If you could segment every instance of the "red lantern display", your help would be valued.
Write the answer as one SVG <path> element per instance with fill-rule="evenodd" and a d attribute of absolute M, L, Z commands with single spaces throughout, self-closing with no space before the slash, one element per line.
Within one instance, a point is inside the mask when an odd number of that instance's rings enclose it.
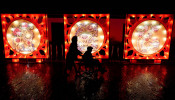
<path fill-rule="evenodd" d="M 109 14 L 65 14 L 64 17 L 64 26 L 65 44 L 65 58 L 68 52 L 72 37 L 75 36 L 79 37 L 78 38 L 78 50 L 79 50 L 83 53 L 86 51 L 88 46 L 92 46 L 93 47 L 92 54 L 97 58 L 108 58 L 109 56 L 109 19 Z"/>
<path fill-rule="evenodd" d="M 39 59 L 44 58 L 48 58 L 48 41 L 47 16 L 46 14 L 1 14 L 1 18 L 3 34 L 4 46 L 5 54 L 5 58 L 13 58 L 12 61 L 17 62 L 19 61 L 19 58 L 35 58 Z"/>
<path fill-rule="evenodd" d="M 168 59 L 169 57 L 169 53 L 171 37 L 173 21 L 173 15 L 169 14 L 128 14 L 126 20 L 125 36 L 124 43 L 124 59 L 153 59 L 157 60 L 162 59 Z"/>

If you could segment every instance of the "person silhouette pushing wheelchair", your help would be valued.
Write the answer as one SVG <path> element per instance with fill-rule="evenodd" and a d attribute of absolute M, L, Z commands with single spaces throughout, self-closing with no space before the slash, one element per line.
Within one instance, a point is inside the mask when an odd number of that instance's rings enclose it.
<path fill-rule="evenodd" d="M 75 61 L 78 60 L 77 57 L 79 54 L 81 56 L 82 53 L 77 49 L 77 40 L 78 42 L 77 36 L 73 36 L 72 39 L 72 43 L 70 45 L 69 50 L 66 57 L 66 68 L 71 71 L 73 66 L 77 75 L 78 71 L 75 64 Z"/>

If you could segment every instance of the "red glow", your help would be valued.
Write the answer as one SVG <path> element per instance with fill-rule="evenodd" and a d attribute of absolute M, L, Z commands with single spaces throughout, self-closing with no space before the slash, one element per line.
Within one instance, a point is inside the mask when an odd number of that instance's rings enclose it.
<path fill-rule="evenodd" d="M 128 14 L 126 20 L 127 18 L 126 23 L 126 27 L 124 43 L 124 58 L 127 59 L 168 59 L 169 57 L 169 55 L 163 55 L 165 56 L 160 55 L 161 50 L 162 51 L 165 52 L 169 52 L 170 43 L 171 39 L 172 28 L 173 22 L 173 15 L 169 14 Z M 146 55 L 142 54 L 136 50 L 133 46 L 132 42 L 131 38 L 132 40 L 132 34 L 134 33 L 132 33 L 137 25 L 138 25 L 142 22 L 147 20 L 155 20 L 161 22 L 165 28 L 167 32 L 167 36 L 166 41 L 162 48 L 157 52 L 152 54 Z M 128 53 L 131 49 L 133 52 L 132 54 L 128 55 Z M 164 21 L 167 16 L 169 18 L 167 22 Z M 129 22 L 132 20 L 133 20 L 134 23 Z M 167 48 L 164 49 L 164 47 L 166 47 L 167 45 Z M 134 18 L 131 19 L 131 17 L 132 17 Z"/>
<path fill-rule="evenodd" d="M 109 14 L 65 14 L 64 17 L 64 26 L 65 24 L 64 28 L 65 44 L 65 57 L 66 57 L 70 43 L 70 38 L 69 40 L 70 32 L 70 31 L 74 24 L 81 20 L 85 20 L 85 19 L 94 21 L 95 22 L 99 24 L 100 24 L 101 27 L 102 25 L 102 29 L 104 32 L 104 41 L 105 41 L 107 42 L 103 42 L 103 43 L 99 50 L 96 51 L 98 52 L 94 52 L 93 55 L 97 57 L 95 58 L 108 58 L 109 56 L 109 47 L 108 49 L 109 43 Z M 105 16 L 106 17 L 106 21 L 104 23 L 99 21 L 96 16 L 99 16 L 100 18 Z M 105 55 L 100 55 L 99 51 L 101 50 L 104 50 L 105 51 Z M 72 18 L 73 19 L 73 23 L 68 23 L 71 21 L 68 21 Z M 80 17 L 84 16 L 83 17 L 83 18 Z M 69 18 L 69 19 L 67 18 L 68 16 Z M 67 26 L 70 25 L 70 27 Z M 76 17 L 78 18 L 73 18 Z M 102 48 L 105 47 L 107 48 Z M 68 44 L 67 42 L 68 40 Z M 99 55 L 96 55 L 97 54 Z"/>
<path fill-rule="evenodd" d="M 12 59 L 12 62 L 19 62 L 19 59 Z"/>
<path fill-rule="evenodd" d="M 164 86 L 165 86 L 164 81 L 165 83 L 165 78 L 167 73 L 167 69 L 163 66 L 157 65 L 150 66 L 136 65 L 138 66 L 132 65 L 125 65 L 122 69 L 122 74 L 121 91 L 121 96 L 122 100 L 128 100 L 128 98 L 137 99 L 135 98 L 139 99 L 139 97 L 142 97 L 149 98 L 150 94 L 151 95 L 154 95 L 150 97 L 151 98 L 155 96 L 155 97 L 161 94 L 161 91 Z M 136 94 L 136 97 L 132 95 Z M 142 89 L 140 89 L 140 85 L 142 88 Z M 156 91 L 153 90 L 156 89 Z M 144 91 L 142 90 L 143 89 L 144 89 Z"/>
<path fill-rule="evenodd" d="M 45 65 L 41 64 L 34 65 L 32 64 L 30 65 L 15 63 L 12 64 L 8 64 L 7 66 L 8 84 L 10 85 L 11 89 L 10 88 L 12 100 L 13 96 L 14 98 L 18 97 L 18 99 L 25 98 L 27 99 L 32 98 L 47 98 L 49 92 L 50 78 L 50 66 Z M 31 90 L 34 89 L 33 91 Z M 35 91 L 37 92 L 32 92 Z M 36 97 L 31 97 L 34 96 Z M 44 96 L 46 97 L 43 97 Z"/>
<path fill-rule="evenodd" d="M 42 61 L 42 59 L 36 59 L 36 62 L 41 63 Z"/>
<path fill-rule="evenodd" d="M 46 29 L 47 25 L 47 15 L 45 14 L 1 14 L 1 19 L 3 32 L 4 46 L 5 54 L 5 58 L 48 58 L 49 54 L 48 56 L 48 50 L 47 43 L 48 45 L 47 37 L 48 39 L 47 35 L 48 37 L 47 33 L 48 34 Z M 37 49 L 38 50 L 36 50 L 29 54 L 22 54 L 14 50 L 10 45 L 7 40 L 6 35 L 7 33 L 6 32 L 10 24 L 11 23 L 19 19 L 24 19 L 31 22 L 32 23 L 37 27 L 40 33 L 41 39 L 40 44 Z M 45 55 L 42 55 L 39 51 L 39 50 L 43 50 L 43 46 L 45 48 L 44 53 L 45 51 Z M 44 17 L 42 18 L 46 20 L 42 20 L 42 22 L 40 23 L 38 23 L 38 18 L 40 17 Z M 12 50 L 14 52 L 13 55 L 9 55 L 9 51 Z M 6 17 L 10 19 L 11 20 L 7 22 Z"/>

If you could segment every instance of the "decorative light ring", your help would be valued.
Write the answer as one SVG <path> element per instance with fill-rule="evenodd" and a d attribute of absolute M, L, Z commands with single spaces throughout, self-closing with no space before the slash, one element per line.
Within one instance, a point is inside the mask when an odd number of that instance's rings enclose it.
<path fill-rule="evenodd" d="M 93 21 L 89 19 L 82 19 L 84 20 L 77 21 L 73 24 L 69 33 L 70 33 L 69 38 L 71 43 L 71 40 L 73 36 L 77 36 L 78 38 L 78 50 L 80 50 L 83 54 L 86 51 L 88 46 L 92 46 L 93 48 L 92 53 L 97 53 L 100 48 L 101 50 L 101 48 L 104 43 L 104 39 L 105 41 L 104 37 L 106 37 L 103 30 L 104 30 L 98 23 Z"/>
<path fill-rule="evenodd" d="M 146 20 L 144 21 L 143 21 L 136 26 L 133 31 L 130 31 L 133 33 L 131 37 L 132 37 L 131 40 L 132 45 L 135 50 L 138 51 L 139 54 L 143 55 L 147 55 L 154 54 L 161 51 L 163 48 L 167 38 L 167 33 L 166 29 L 167 30 L 163 24 L 158 21 L 154 20 Z M 138 47 L 145 44 L 146 46 L 142 48 L 143 47 Z M 136 45 L 136 41 L 139 41 L 138 45 L 137 43 Z M 156 23 L 155 24 L 155 25 L 152 24 L 152 23 Z M 148 48 L 148 50 L 146 49 L 143 48 Z M 157 25 L 156 24 L 158 24 L 160 25 Z M 162 42 L 161 40 L 162 37 Z M 148 25 L 145 25 L 146 24 Z M 153 51 L 154 50 L 156 51 Z"/>
<path fill-rule="evenodd" d="M 12 22 L 8 27 L 6 36 L 7 38 L 7 40 L 9 44 L 13 49 L 14 50 L 22 54 L 29 54 L 36 50 L 37 50 L 38 47 L 40 43 L 41 38 L 40 33 L 38 29 L 34 24 L 27 20 L 23 19 L 18 19 L 13 21 Z"/>

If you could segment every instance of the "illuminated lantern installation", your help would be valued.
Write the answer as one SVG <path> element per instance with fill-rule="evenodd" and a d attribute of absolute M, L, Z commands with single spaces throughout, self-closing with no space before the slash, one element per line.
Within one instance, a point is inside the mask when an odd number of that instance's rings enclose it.
<path fill-rule="evenodd" d="M 42 61 L 42 58 L 48 58 L 48 45 L 47 21 L 47 15 L 45 14 L 1 14 L 2 29 L 3 33 L 4 46 L 5 54 L 5 58 L 12 58 L 13 63 L 14 62 L 18 62 L 19 60 L 19 58 L 36 58 L 37 63 Z"/>
<path fill-rule="evenodd" d="M 92 46 L 93 47 L 92 54 L 97 58 L 108 58 L 109 54 L 109 14 L 65 14 L 64 17 L 64 23 L 65 41 L 65 58 L 69 49 L 70 43 L 71 45 L 71 40 L 73 36 L 77 36 L 78 38 L 77 44 L 78 46 L 78 50 L 79 50 L 83 53 L 86 51 L 88 46 Z"/>
<path fill-rule="evenodd" d="M 153 59 L 157 60 L 162 59 L 168 59 L 169 57 L 169 53 L 171 37 L 173 21 L 173 16 L 170 14 L 129 14 L 127 15 L 126 24 L 125 34 L 124 47 L 124 59 Z"/>

